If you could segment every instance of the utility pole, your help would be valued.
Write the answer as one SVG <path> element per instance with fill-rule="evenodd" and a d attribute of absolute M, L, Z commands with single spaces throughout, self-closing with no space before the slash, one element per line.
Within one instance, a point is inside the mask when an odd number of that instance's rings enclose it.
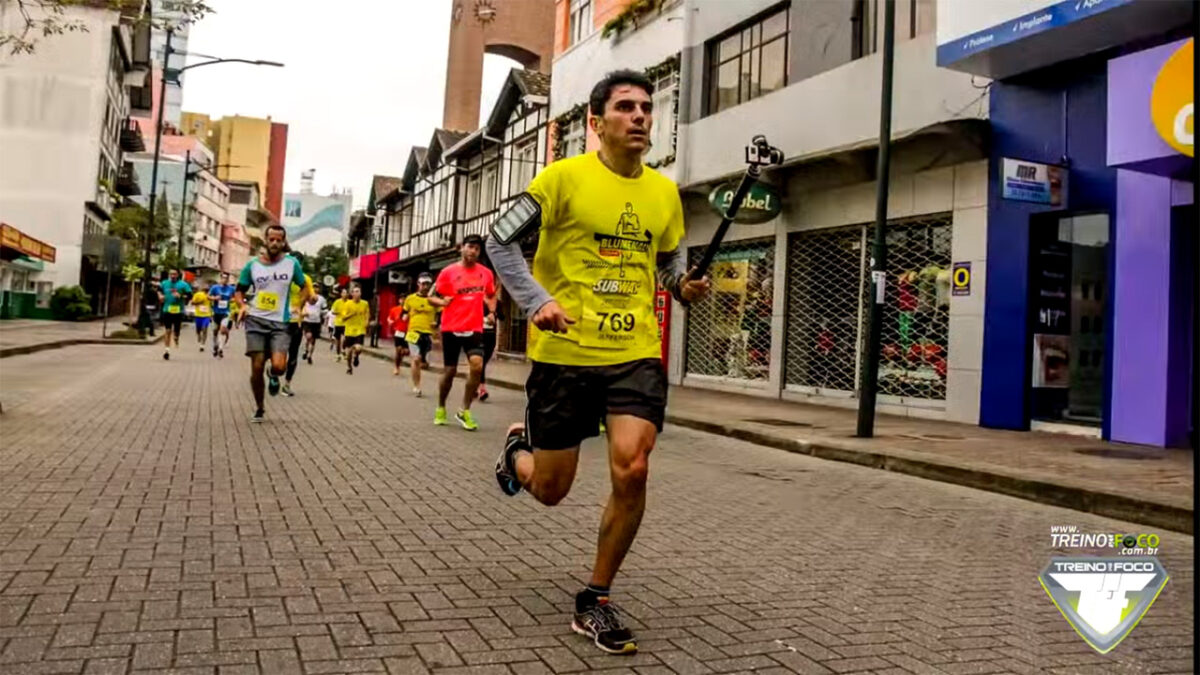
<path fill-rule="evenodd" d="M 873 247 L 867 343 L 862 357 L 863 362 L 856 435 L 863 438 L 873 437 L 877 395 L 883 311 L 885 304 L 886 278 L 886 243 L 885 234 L 890 176 L 890 158 L 895 28 L 895 0 L 884 0 L 885 5 L 883 42 L 879 145 L 876 170 L 877 194 Z"/>
<path fill-rule="evenodd" d="M 191 163 L 190 156 L 190 150 L 187 150 L 185 157 L 182 198 L 181 201 L 181 211 L 178 242 L 178 258 L 183 261 L 185 228 L 188 218 L 188 209 L 187 198 L 188 186 L 191 176 L 189 172 Z"/>
<path fill-rule="evenodd" d="M 149 211 L 149 226 L 146 233 L 146 237 L 142 291 L 144 297 L 149 291 L 151 278 L 151 260 L 154 243 L 153 239 L 159 165 L 161 153 L 161 143 L 163 131 L 163 121 L 166 104 L 167 71 L 172 52 L 173 29 L 167 29 L 162 66 L 159 101 L 155 124 L 153 164 L 148 207 Z"/>

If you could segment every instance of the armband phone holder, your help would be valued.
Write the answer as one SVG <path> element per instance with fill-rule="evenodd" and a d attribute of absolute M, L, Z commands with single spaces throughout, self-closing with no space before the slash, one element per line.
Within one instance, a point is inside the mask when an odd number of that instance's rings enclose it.
<path fill-rule="evenodd" d="M 523 192 L 516 197 L 508 209 L 495 220 L 490 231 L 493 239 L 502 245 L 507 245 L 519 240 L 531 232 L 540 228 L 541 212 L 540 204 L 528 192 Z"/>

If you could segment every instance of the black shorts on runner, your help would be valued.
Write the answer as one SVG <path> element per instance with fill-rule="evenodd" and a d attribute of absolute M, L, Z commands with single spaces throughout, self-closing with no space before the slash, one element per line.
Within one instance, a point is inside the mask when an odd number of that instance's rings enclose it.
<path fill-rule="evenodd" d="M 442 345 L 444 356 L 444 363 L 446 367 L 456 367 L 459 360 L 460 353 L 464 353 L 469 357 L 473 355 L 482 357 L 484 353 L 482 332 L 470 333 L 460 333 L 442 332 Z"/>
<path fill-rule="evenodd" d="M 333 335 L 334 339 L 340 339 L 344 337 L 345 330 L 345 326 L 335 326 L 333 329 Z"/>
<path fill-rule="evenodd" d="M 180 333 L 185 316 L 183 313 L 170 314 L 172 313 L 162 313 L 162 324 L 165 330 L 172 330 L 177 337 Z"/>
<path fill-rule="evenodd" d="M 599 436 L 599 425 L 607 414 L 631 415 L 651 422 L 660 433 L 664 423 L 667 394 L 666 376 L 660 359 L 643 359 L 625 363 L 605 366 L 572 366 L 533 362 L 525 388 L 527 397 L 526 427 L 532 446 L 537 449 L 554 450 L 576 448 L 585 438 Z"/>
<path fill-rule="evenodd" d="M 395 333 L 393 336 L 393 340 L 394 348 L 400 349 L 402 348 L 407 350 L 408 344 L 405 337 L 405 333 Z"/>
<path fill-rule="evenodd" d="M 304 333 L 311 335 L 316 339 L 320 339 L 322 324 L 319 322 L 303 322 L 302 324 Z"/>
<path fill-rule="evenodd" d="M 222 327 L 225 321 L 228 317 L 228 313 L 214 313 L 212 319 L 212 325 L 219 329 L 221 327 Z"/>
<path fill-rule="evenodd" d="M 344 336 L 343 343 L 343 348 L 348 348 L 354 346 L 363 346 L 365 335 L 359 335 L 357 336 Z"/>
<path fill-rule="evenodd" d="M 428 355 L 432 348 L 432 335 L 425 333 L 417 333 L 418 337 L 416 342 L 408 342 L 408 349 L 410 353 L 416 355 L 423 361 L 427 361 Z"/>

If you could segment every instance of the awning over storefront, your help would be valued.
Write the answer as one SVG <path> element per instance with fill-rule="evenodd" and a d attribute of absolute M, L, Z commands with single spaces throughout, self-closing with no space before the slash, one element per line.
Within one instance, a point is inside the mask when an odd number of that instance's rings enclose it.
<path fill-rule="evenodd" d="M 378 265 L 379 268 L 383 268 L 395 264 L 399 262 L 399 247 L 395 247 L 379 252 Z"/>
<path fill-rule="evenodd" d="M 355 278 L 363 279 L 372 277 L 379 266 L 379 253 L 372 253 L 358 257 L 358 272 Z"/>
<path fill-rule="evenodd" d="M 5 223 L 0 223 L 0 248 L 8 249 L 20 255 L 30 256 L 30 258 L 52 263 L 56 262 L 56 249 L 52 246 L 25 234 L 16 228 Z"/>

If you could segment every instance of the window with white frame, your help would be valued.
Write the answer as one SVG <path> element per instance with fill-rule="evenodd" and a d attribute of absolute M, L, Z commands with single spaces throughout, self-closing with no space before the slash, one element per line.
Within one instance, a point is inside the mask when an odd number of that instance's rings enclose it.
<path fill-rule="evenodd" d="M 484 168 L 481 189 L 480 206 L 481 212 L 490 211 L 498 207 L 499 202 L 498 187 L 498 164 L 494 163 Z"/>
<path fill-rule="evenodd" d="M 510 190 L 509 194 L 515 194 L 525 191 L 535 175 L 537 167 L 536 155 L 537 137 L 534 135 L 527 140 L 519 142 L 513 147 Z"/>
<path fill-rule="evenodd" d="M 593 30 L 593 19 L 592 0 L 571 0 L 569 14 L 569 45 L 574 45 L 590 35 Z"/>
<path fill-rule="evenodd" d="M 563 147 L 564 149 L 563 158 L 570 157 L 582 154 L 586 151 L 586 115 L 584 118 L 572 120 L 563 131 Z"/>
<path fill-rule="evenodd" d="M 483 212 L 480 200 L 482 193 L 481 189 L 483 176 L 481 171 L 476 171 L 469 176 L 467 184 L 466 197 L 466 205 L 465 218 L 472 218 Z"/>
<path fill-rule="evenodd" d="M 654 83 L 655 92 L 652 98 L 654 118 L 654 122 L 651 132 L 651 145 L 643 160 L 652 166 L 660 166 L 674 162 L 677 127 L 676 102 L 678 91 L 678 70 L 672 70 L 656 78 Z"/>

